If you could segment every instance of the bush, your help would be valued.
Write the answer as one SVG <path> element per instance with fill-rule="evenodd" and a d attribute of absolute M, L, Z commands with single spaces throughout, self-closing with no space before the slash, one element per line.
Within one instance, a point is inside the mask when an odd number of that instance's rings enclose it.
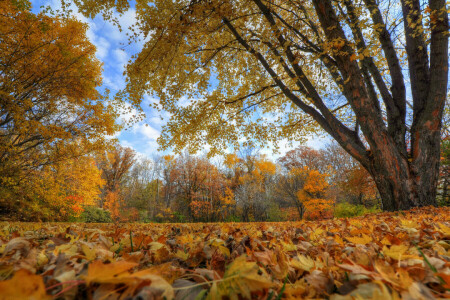
<path fill-rule="evenodd" d="M 334 212 L 334 216 L 339 218 L 350 217 L 361 216 L 370 213 L 382 212 L 381 211 L 378 207 L 374 206 L 374 207 L 367 208 L 364 206 L 359 204 L 357 205 L 353 205 L 349 203 L 343 202 L 345 203 L 340 203 L 335 206 Z"/>
<path fill-rule="evenodd" d="M 230 215 L 226 217 L 224 221 L 227 222 L 241 222 L 241 218 L 239 216 L 235 215 Z"/>
<path fill-rule="evenodd" d="M 86 206 L 88 207 L 84 207 L 84 211 L 81 214 L 80 218 L 82 222 L 91 223 L 108 223 L 112 222 L 112 219 L 109 211 L 107 211 L 98 207 L 90 206 Z"/>
<path fill-rule="evenodd" d="M 284 215 L 282 211 L 279 207 L 279 206 L 272 202 L 268 208 L 267 215 L 267 219 L 266 221 L 270 222 L 274 222 L 285 221 Z"/>

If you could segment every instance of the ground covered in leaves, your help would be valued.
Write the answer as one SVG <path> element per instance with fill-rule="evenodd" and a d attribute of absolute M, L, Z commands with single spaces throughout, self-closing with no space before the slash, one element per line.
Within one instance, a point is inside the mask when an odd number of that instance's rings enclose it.
<path fill-rule="evenodd" d="M 290 299 L 313 298 L 346 299 L 415 299 L 450 298 L 450 208 L 424 208 L 407 212 L 385 213 L 350 219 L 337 219 L 314 222 L 194 224 L 127 224 L 39 223 L 0 223 L 0 299 L 51 299 L 195 299 Z"/>

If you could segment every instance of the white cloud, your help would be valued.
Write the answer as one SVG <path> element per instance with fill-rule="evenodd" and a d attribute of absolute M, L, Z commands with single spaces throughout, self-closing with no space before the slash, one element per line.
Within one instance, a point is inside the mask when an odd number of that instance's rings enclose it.
<path fill-rule="evenodd" d="M 136 134 L 138 134 L 142 136 L 151 141 L 156 141 L 156 139 L 160 136 L 160 132 L 149 125 L 147 124 L 138 124 L 134 126 L 133 125 L 132 131 Z"/>
<path fill-rule="evenodd" d="M 165 118 L 161 119 L 161 117 L 157 116 L 152 116 L 148 118 L 147 118 L 150 124 L 154 125 L 161 126 L 165 125 L 166 121 L 163 119 Z"/>
<path fill-rule="evenodd" d="M 123 147 L 133 148 L 133 144 L 126 140 L 121 140 L 120 143 Z"/>
<path fill-rule="evenodd" d="M 111 45 L 105 38 L 97 36 L 95 33 L 92 33 L 90 38 L 88 34 L 88 37 L 91 41 L 96 47 L 96 54 L 97 58 L 103 61 L 107 58 L 109 50 L 111 46 Z"/>
<path fill-rule="evenodd" d="M 115 66 L 116 64 L 119 68 L 120 72 L 123 72 L 128 61 L 128 56 L 126 52 L 120 49 L 115 49 L 112 51 L 115 59 Z"/>
<path fill-rule="evenodd" d="M 316 149 L 320 149 L 325 147 L 326 145 L 327 144 L 331 142 L 331 138 L 328 136 L 324 137 L 312 136 L 310 137 L 309 137 L 306 143 L 306 146 Z"/>

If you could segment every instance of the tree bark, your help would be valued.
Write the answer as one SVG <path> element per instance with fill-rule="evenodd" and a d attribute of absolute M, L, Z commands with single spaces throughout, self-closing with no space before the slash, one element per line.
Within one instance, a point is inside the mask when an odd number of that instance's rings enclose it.
<path fill-rule="evenodd" d="M 433 144 L 428 144 L 426 148 L 422 149 L 423 155 L 427 157 L 427 167 L 419 168 L 415 168 L 413 163 L 398 156 L 393 158 L 393 153 L 387 150 L 380 152 L 378 160 L 373 159 L 373 162 L 368 170 L 375 182 L 381 197 L 382 203 L 382 209 L 386 211 L 405 210 L 414 207 L 419 207 L 431 205 L 437 206 L 436 195 L 439 171 L 440 149 L 439 141 Z M 386 161 L 378 161 L 384 157 Z"/>
<path fill-rule="evenodd" d="M 339 140 L 339 133 L 330 133 L 341 145 L 349 153 L 367 169 L 375 181 L 382 199 L 383 209 L 389 211 L 407 209 L 429 205 L 437 205 L 436 196 L 440 156 L 440 136 L 442 115 L 447 92 L 448 76 L 448 37 L 449 23 L 444 0 L 430 0 L 431 17 L 433 21 L 431 28 L 430 59 L 428 57 L 424 34 L 419 30 L 423 27 L 420 15 L 420 4 L 418 0 L 402 1 L 407 53 L 413 100 L 413 120 L 411 128 L 411 149 L 407 149 L 404 140 L 404 130 L 405 122 L 404 114 L 394 114 L 390 106 L 403 112 L 405 104 L 402 79 L 396 70 L 398 66 L 397 58 L 392 59 L 390 36 L 385 34 L 379 35 L 386 57 L 391 57 L 389 63 L 394 86 L 392 97 L 385 97 L 388 117 L 394 117 L 401 120 L 402 126 L 396 126 L 397 122 L 388 122 L 387 128 L 381 118 L 379 107 L 370 97 L 362 79 L 362 70 L 355 64 L 351 62 L 350 55 L 353 50 L 345 43 L 340 54 L 334 58 L 345 80 L 344 89 L 348 89 L 349 100 L 368 145 L 368 161 L 359 155 L 346 143 L 348 139 Z M 315 9 L 326 37 L 330 41 L 338 39 L 348 41 L 345 33 L 335 13 L 331 0 L 314 0 Z M 351 14 L 350 2 L 348 4 L 351 24 L 357 26 L 357 17 Z M 383 28 L 382 20 L 375 14 L 372 19 Z M 375 5 L 374 1 L 366 0 L 366 4 Z M 396 93 L 396 82 L 401 92 Z M 354 31 L 357 36 L 358 31 Z"/>

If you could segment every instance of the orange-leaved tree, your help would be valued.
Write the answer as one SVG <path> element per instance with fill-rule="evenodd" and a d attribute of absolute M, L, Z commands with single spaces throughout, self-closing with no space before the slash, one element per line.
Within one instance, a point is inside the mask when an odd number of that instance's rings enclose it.
<path fill-rule="evenodd" d="M 327 174 L 323 174 L 316 170 L 311 169 L 304 167 L 300 169 L 294 169 L 291 171 L 297 174 L 295 175 L 303 178 L 303 186 L 297 193 L 297 197 L 304 207 L 305 211 L 304 214 L 304 218 L 309 219 L 318 219 L 331 218 L 333 215 L 333 200 L 326 199 L 326 191 L 329 185 L 327 181 Z"/>
<path fill-rule="evenodd" d="M 120 191 L 122 181 L 127 172 L 129 171 L 135 162 L 135 151 L 130 148 L 119 146 L 121 145 L 116 145 L 113 149 L 105 151 L 97 158 L 97 163 L 102 172 L 102 178 L 105 180 L 105 184 L 103 192 L 103 198 L 100 206 L 110 211 L 112 217 L 115 221 L 119 221 L 121 218 L 121 210 L 124 204 L 124 200 Z"/>

